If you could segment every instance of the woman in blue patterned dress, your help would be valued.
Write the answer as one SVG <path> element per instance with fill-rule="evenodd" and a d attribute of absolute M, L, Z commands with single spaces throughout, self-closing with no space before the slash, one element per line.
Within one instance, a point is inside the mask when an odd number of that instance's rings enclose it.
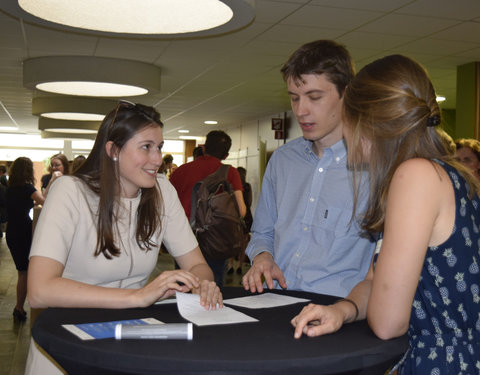
<path fill-rule="evenodd" d="M 348 146 L 349 163 L 355 171 L 368 168 L 371 188 L 368 208 L 360 219 L 365 230 L 382 238 L 377 247 L 379 251 L 366 278 L 354 288 L 347 298 L 329 306 L 309 305 L 292 320 L 297 338 L 303 334 L 315 336 L 335 331 L 344 323 L 367 318 L 370 326 L 378 337 L 385 339 L 401 336 L 408 331 L 409 347 L 402 360 L 392 369 L 400 374 L 438 375 L 443 374 L 480 374 L 480 203 L 477 193 L 479 189 L 478 183 L 468 170 L 456 161 L 436 126 L 440 124 L 440 110 L 436 101 L 434 89 L 424 69 L 410 58 L 394 54 L 375 61 L 362 69 L 347 88 L 344 100 L 344 133 Z M 313 320 L 320 321 L 319 325 L 308 325 Z"/>

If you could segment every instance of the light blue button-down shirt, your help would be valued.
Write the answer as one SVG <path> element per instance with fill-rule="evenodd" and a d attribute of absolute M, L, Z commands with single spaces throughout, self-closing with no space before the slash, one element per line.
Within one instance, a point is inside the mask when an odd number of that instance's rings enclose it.
<path fill-rule="evenodd" d="M 291 141 L 280 147 L 274 152 L 267 166 L 252 228 L 252 236 L 246 252 L 251 260 L 264 251 L 270 252 L 284 274 L 288 289 L 307 291 L 345 297 L 359 281 L 363 280 L 368 270 L 374 248 L 374 242 L 367 236 L 363 235 L 356 220 L 352 220 L 353 198 L 352 175 L 346 168 L 347 159 L 346 148 L 343 140 L 325 150 L 320 160 L 312 150 L 312 142 L 301 137 Z M 364 212 L 367 194 L 364 188 L 357 212 Z M 274 287 L 279 288 L 278 282 Z"/>

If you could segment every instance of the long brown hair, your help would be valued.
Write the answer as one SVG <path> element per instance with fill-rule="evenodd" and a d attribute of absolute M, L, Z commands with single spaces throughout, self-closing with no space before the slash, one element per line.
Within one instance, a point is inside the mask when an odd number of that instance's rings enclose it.
<path fill-rule="evenodd" d="M 370 188 L 368 207 L 363 217 L 362 224 L 363 229 L 375 233 L 383 231 L 387 195 L 394 172 L 401 163 L 412 158 L 438 159 L 445 162 L 459 170 L 467 180 L 472 195 L 477 191 L 478 185 L 473 176 L 459 163 L 454 158 L 445 139 L 435 127 L 440 124 L 440 111 L 433 86 L 426 72 L 419 64 L 407 57 L 399 55 L 391 55 L 375 61 L 365 66 L 352 81 L 346 89 L 343 113 L 346 127 L 351 131 L 351 140 L 349 146 L 349 162 L 354 171 L 355 196 L 355 208 L 358 198 L 360 172 L 368 164 Z M 369 144 L 368 161 L 364 159 L 364 144 Z"/>
<path fill-rule="evenodd" d="M 7 183 L 9 187 L 15 187 L 22 186 L 28 184 L 35 185 L 34 171 L 33 166 L 33 162 L 27 157 L 20 157 L 15 159 L 9 169 L 9 178 Z"/>
<path fill-rule="evenodd" d="M 159 113 L 152 107 L 125 102 L 120 102 L 118 106 L 107 115 L 100 126 L 93 148 L 88 157 L 78 169 L 74 171 L 74 175 L 84 181 L 91 190 L 99 196 L 96 257 L 101 253 L 108 259 L 120 255 L 120 250 L 114 242 L 114 224 L 116 224 L 116 210 L 119 206 L 121 188 L 118 163 L 114 162 L 111 157 L 107 154 L 106 147 L 107 142 L 112 141 L 116 152 L 120 152 L 122 148 L 134 135 L 148 127 L 163 127 Z M 141 249 L 148 250 L 161 245 L 152 241 L 152 237 L 157 230 L 161 230 L 161 223 L 160 216 L 163 209 L 163 202 L 157 184 L 151 188 L 141 188 L 141 197 L 137 213 L 136 240 Z"/>

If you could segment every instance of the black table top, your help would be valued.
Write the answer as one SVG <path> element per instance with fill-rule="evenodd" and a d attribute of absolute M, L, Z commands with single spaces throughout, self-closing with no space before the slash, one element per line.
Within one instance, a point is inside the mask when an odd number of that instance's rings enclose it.
<path fill-rule="evenodd" d="M 107 339 L 82 341 L 60 325 L 65 324 L 76 324 L 152 317 L 167 323 L 187 322 L 179 315 L 176 304 L 155 305 L 147 308 L 114 310 L 108 309 L 67 309 L 53 308 L 43 311 L 36 320 L 32 332 L 33 339 L 70 374 L 202 374 L 272 374 L 328 374 L 347 373 L 383 374 L 390 365 L 394 364 L 407 348 L 407 337 L 385 341 L 378 339 L 364 321 L 347 324 L 334 334 L 314 338 L 304 337 L 294 340 L 290 321 L 307 303 L 298 304 L 266 309 L 249 309 L 232 306 L 233 308 L 260 320 L 256 322 L 226 325 L 194 326 L 193 340 L 123 340 Z M 294 291 L 275 291 L 270 292 L 311 299 L 314 303 L 331 304 L 337 297 Z M 241 288 L 230 287 L 223 290 L 224 299 L 250 295 Z"/>

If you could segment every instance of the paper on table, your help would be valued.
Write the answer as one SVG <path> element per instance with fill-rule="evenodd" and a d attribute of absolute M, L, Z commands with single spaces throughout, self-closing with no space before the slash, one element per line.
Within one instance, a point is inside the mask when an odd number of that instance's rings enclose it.
<path fill-rule="evenodd" d="M 258 320 L 228 307 L 218 308 L 215 310 L 207 310 L 202 306 L 200 304 L 200 296 L 197 294 L 190 294 L 177 292 L 176 295 L 178 309 L 182 317 L 198 326 L 209 325 L 232 324 L 236 323 L 251 322 L 258 321 Z"/>
<path fill-rule="evenodd" d="M 310 301 L 309 299 L 300 298 L 283 295 L 272 293 L 266 293 L 257 295 L 235 298 L 224 300 L 224 303 L 231 305 L 248 308 L 254 309 L 263 308 L 269 308 Z"/>

